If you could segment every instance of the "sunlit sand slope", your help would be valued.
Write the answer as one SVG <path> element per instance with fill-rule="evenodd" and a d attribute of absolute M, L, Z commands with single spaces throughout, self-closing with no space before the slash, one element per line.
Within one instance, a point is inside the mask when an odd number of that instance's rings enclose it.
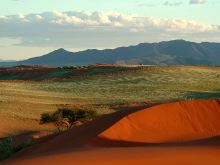
<path fill-rule="evenodd" d="M 97 138 L 116 141 L 134 142 L 149 143 L 166 143 L 191 141 L 220 135 L 220 102 L 217 100 L 210 100 L 202 101 L 199 100 L 195 101 L 188 101 L 172 103 L 164 104 L 145 109 L 131 114 L 126 116 L 116 123 L 111 127 L 100 134 Z"/>

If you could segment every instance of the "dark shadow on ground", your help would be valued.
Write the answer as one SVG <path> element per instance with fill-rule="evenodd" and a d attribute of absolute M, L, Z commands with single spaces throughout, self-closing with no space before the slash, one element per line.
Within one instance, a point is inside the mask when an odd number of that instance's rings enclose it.
<path fill-rule="evenodd" d="M 188 101 L 189 99 L 191 100 L 200 99 L 204 100 L 209 99 L 219 99 L 220 97 L 220 90 L 215 90 L 217 91 L 205 92 L 189 92 L 185 95 Z"/>
<path fill-rule="evenodd" d="M 190 141 L 176 142 L 158 143 L 147 143 L 123 141 L 119 141 L 107 139 L 99 137 L 90 142 L 91 145 L 101 147 L 110 147 L 108 148 L 115 147 L 138 147 L 142 146 L 152 147 L 178 147 L 195 146 L 214 146 L 219 147 L 220 145 L 220 136 L 214 136 L 216 137 L 212 137 L 203 139 L 194 140 Z"/>

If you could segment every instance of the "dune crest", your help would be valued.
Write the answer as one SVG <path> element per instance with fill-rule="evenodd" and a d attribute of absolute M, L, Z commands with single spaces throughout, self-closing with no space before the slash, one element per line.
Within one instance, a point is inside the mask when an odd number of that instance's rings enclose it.
<path fill-rule="evenodd" d="M 220 135 L 220 100 L 195 100 L 193 101 L 187 101 L 172 103 L 163 104 L 149 108 L 144 109 L 130 114 L 126 116 L 117 122 L 112 126 L 97 136 L 96 140 L 99 141 L 105 140 L 106 141 L 133 142 L 142 143 L 167 143 L 184 142 L 208 138 Z"/>
<path fill-rule="evenodd" d="M 2 164 L 7 165 L 43 165 L 52 164 L 57 165 L 62 164 L 66 165 L 74 163 L 84 165 L 92 164 L 97 165 L 108 165 L 113 164 L 117 165 L 150 164 L 171 164 L 175 165 L 180 163 L 185 164 L 219 164 L 220 160 L 219 156 L 220 136 L 220 104 L 219 100 L 200 100 L 196 101 L 188 101 L 173 103 L 162 104 L 141 110 L 134 108 L 103 116 L 95 120 L 65 132 L 61 134 L 48 136 L 41 139 L 30 147 L 18 153 Z M 185 143 L 180 143 L 184 145 L 179 148 L 178 142 L 187 142 L 193 141 L 192 145 L 185 145 Z M 194 142 L 199 142 L 199 146 L 194 146 Z"/>

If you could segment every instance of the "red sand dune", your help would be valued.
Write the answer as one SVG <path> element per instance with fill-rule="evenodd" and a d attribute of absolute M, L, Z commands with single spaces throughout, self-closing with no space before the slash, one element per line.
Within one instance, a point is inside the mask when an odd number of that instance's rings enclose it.
<path fill-rule="evenodd" d="M 113 114 L 104 116 L 98 119 L 58 135 L 49 136 L 41 139 L 32 146 L 22 151 L 3 163 L 6 165 L 40 165 L 52 164 L 56 165 L 60 164 L 97 165 L 108 165 L 112 164 L 116 165 L 151 164 L 206 164 L 220 164 L 220 138 L 218 137 L 220 134 L 220 102 L 217 100 L 208 100 L 204 101 L 194 101 L 171 103 L 159 105 L 149 108 L 143 110 L 133 109 L 117 112 Z M 178 142 L 191 142 L 183 145 L 179 145 Z"/>
<path fill-rule="evenodd" d="M 206 101 L 200 101 L 182 102 L 165 104 L 156 106 L 133 113 L 125 117 L 115 124 L 110 128 L 103 132 L 97 137 L 101 138 L 116 141 L 135 142 L 148 143 L 157 143 L 178 142 L 189 141 L 211 137 L 220 135 L 220 102 L 216 100 L 208 100 Z"/>

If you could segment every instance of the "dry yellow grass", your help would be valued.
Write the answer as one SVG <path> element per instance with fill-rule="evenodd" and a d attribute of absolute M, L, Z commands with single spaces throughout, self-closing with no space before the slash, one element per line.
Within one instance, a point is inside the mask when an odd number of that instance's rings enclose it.
<path fill-rule="evenodd" d="M 0 81 L 0 137 L 11 135 L 26 131 L 45 130 L 53 130 L 53 126 L 42 126 L 38 125 L 40 116 L 44 112 L 53 111 L 60 107 L 69 107 L 76 108 L 79 106 L 84 106 L 84 108 L 100 109 L 104 113 L 112 112 L 108 105 L 114 104 L 125 103 L 149 101 L 169 101 L 184 100 L 199 99 L 220 98 L 220 68 L 214 67 L 199 67 L 177 66 L 173 66 L 171 67 L 153 67 L 147 70 L 142 70 L 134 72 L 130 72 L 100 76 L 93 78 L 87 78 L 76 80 L 68 81 L 34 82 L 36 81 L 19 82 L 15 81 L 8 82 Z M 96 105 L 106 105 L 101 107 Z"/>

